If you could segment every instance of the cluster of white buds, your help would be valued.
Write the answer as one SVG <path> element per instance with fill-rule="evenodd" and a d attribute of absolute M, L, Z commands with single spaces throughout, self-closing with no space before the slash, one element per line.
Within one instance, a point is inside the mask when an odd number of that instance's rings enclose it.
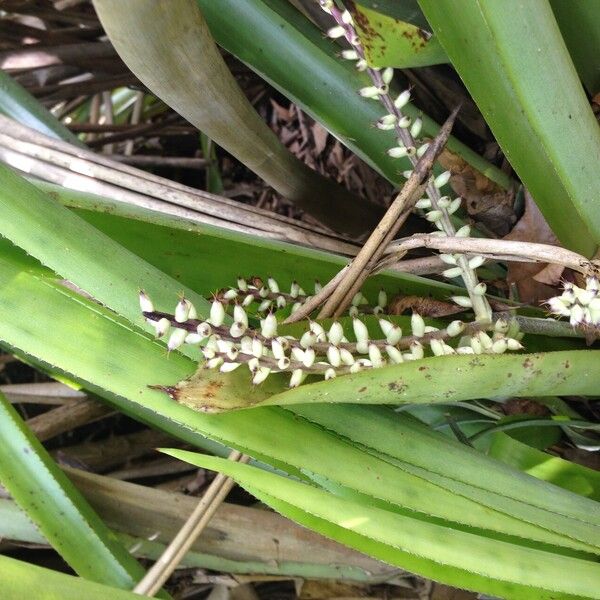
<path fill-rule="evenodd" d="M 403 108 L 410 102 L 411 92 L 407 89 L 394 98 L 390 95 L 389 85 L 393 77 L 393 69 L 389 68 L 380 69 L 368 65 L 363 46 L 355 28 L 352 16 L 349 11 L 339 9 L 332 0 L 319 0 L 322 9 L 333 17 L 337 25 L 328 30 L 328 36 L 334 39 L 344 37 L 352 48 L 341 52 L 342 58 L 355 61 L 357 70 L 367 72 L 373 84 L 359 89 L 360 96 L 377 100 L 382 103 L 387 113 L 374 124 L 381 130 L 393 130 L 396 137 L 396 143 L 386 151 L 393 158 L 408 158 L 414 166 L 427 149 L 429 143 L 420 139 L 423 125 L 422 118 L 412 119 L 403 113 Z M 416 207 L 426 211 L 425 218 L 438 228 L 437 235 L 469 237 L 471 228 L 465 226 L 456 231 L 450 216 L 461 206 L 461 199 L 442 196 L 440 190 L 448 183 L 451 173 L 446 171 L 431 180 L 427 188 L 427 197 L 418 201 Z M 470 259 L 457 254 L 455 266 L 449 270 L 451 278 L 461 276 L 469 296 L 469 307 L 472 307 L 478 320 L 488 322 L 491 318 L 491 308 L 485 296 L 485 286 L 479 284 L 473 267 L 469 266 Z M 409 178 L 413 170 L 403 171 L 404 177 Z"/>
<path fill-rule="evenodd" d="M 465 323 L 457 320 L 442 329 L 427 325 L 420 314 L 413 313 L 411 320 L 411 335 L 405 335 L 397 324 L 380 316 L 377 321 L 381 336 L 372 337 L 365 322 L 358 316 L 352 317 L 352 332 L 348 337 L 342 323 L 336 320 L 326 331 L 318 322 L 307 320 L 305 329 L 299 336 L 281 335 L 278 331 L 279 326 L 275 313 L 269 312 L 260 318 L 256 327 L 251 327 L 249 316 L 243 303 L 244 296 L 222 293 L 231 297 L 227 302 L 215 296 L 211 304 L 208 319 L 200 318 L 193 304 L 185 298 L 180 298 L 173 313 L 156 312 L 148 295 L 142 291 L 139 295 L 140 307 L 145 318 L 154 328 L 157 338 L 168 336 L 167 347 L 171 351 L 188 344 L 198 347 L 203 355 L 206 367 L 228 373 L 245 364 L 250 370 L 253 384 L 260 384 L 273 372 L 291 372 L 290 387 L 300 385 L 307 375 L 319 375 L 327 379 L 348 373 L 421 359 L 428 355 L 499 353 L 522 348 L 511 325 L 501 320 L 486 328 L 480 323 Z M 386 293 L 379 293 L 377 309 L 381 312 L 387 303 Z M 248 292 L 252 285 L 238 283 L 237 291 L 242 287 Z M 459 342 L 453 346 L 447 342 L 454 338 Z M 491 330 L 492 336 L 485 332 Z"/>
<path fill-rule="evenodd" d="M 547 302 L 550 308 L 551 312 L 559 316 L 563 316 L 568 317 L 572 326 L 594 327 L 595 328 L 600 326 L 600 286 L 597 277 L 588 277 L 586 280 L 586 288 L 581 288 L 572 283 L 565 283 L 563 293 L 559 296 L 550 298 Z"/>

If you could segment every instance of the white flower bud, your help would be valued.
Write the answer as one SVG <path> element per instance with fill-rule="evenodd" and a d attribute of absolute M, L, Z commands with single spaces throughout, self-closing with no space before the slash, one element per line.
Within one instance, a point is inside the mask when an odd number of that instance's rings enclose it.
<path fill-rule="evenodd" d="M 451 296 L 450 299 L 451 300 L 459 306 L 464 308 L 468 308 L 472 307 L 472 303 L 470 298 L 465 296 Z"/>
<path fill-rule="evenodd" d="M 376 368 L 383 367 L 384 363 L 381 352 L 377 345 L 370 343 L 368 349 L 369 359 L 371 362 L 373 367 Z"/>
<path fill-rule="evenodd" d="M 219 300 L 214 300 L 211 305 L 209 322 L 214 326 L 217 327 L 222 325 L 224 321 L 225 317 L 225 309 L 223 304 Z"/>
<path fill-rule="evenodd" d="M 297 298 L 299 294 L 300 287 L 298 283 L 295 281 L 293 281 L 290 287 L 290 296 L 293 298 Z"/>
<path fill-rule="evenodd" d="M 408 179 L 412 176 L 413 172 L 413 170 L 406 170 L 402 172 L 402 176 L 406 179 Z"/>
<path fill-rule="evenodd" d="M 271 338 L 277 336 L 277 319 L 273 313 L 268 313 L 265 318 L 261 320 L 261 334 L 266 338 Z"/>
<path fill-rule="evenodd" d="M 332 39 L 336 39 L 345 35 L 345 31 L 346 32 L 344 27 L 339 25 L 331 28 L 327 30 L 327 36 Z"/>
<path fill-rule="evenodd" d="M 240 341 L 240 347 L 242 352 L 246 354 L 252 354 L 252 338 L 249 336 L 244 336 Z"/>
<path fill-rule="evenodd" d="M 357 70 L 361 72 L 364 71 L 368 68 L 368 64 L 366 60 L 364 59 L 359 59 L 356 64 L 355 66 Z"/>
<path fill-rule="evenodd" d="M 421 132 L 422 128 L 423 122 L 421 118 L 416 118 L 413 123 L 410 129 L 410 132 L 413 138 L 418 138 Z"/>
<path fill-rule="evenodd" d="M 424 349 L 422 345 L 418 342 L 413 342 L 410 347 L 410 352 L 413 358 L 413 359 L 418 360 L 423 358 L 424 356 Z"/>
<path fill-rule="evenodd" d="M 387 153 L 390 157 L 395 158 L 401 158 L 407 156 L 409 152 L 407 148 L 403 146 L 396 146 L 398 147 L 393 147 L 387 150 Z"/>
<path fill-rule="evenodd" d="M 450 204 L 450 198 L 447 196 L 443 196 L 438 200 L 437 204 L 440 209 L 447 209 Z"/>
<path fill-rule="evenodd" d="M 339 344 L 344 334 L 343 326 L 339 322 L 335 321 L 332 324 L 328 332 L 327 336 L 330 343 L 335 345 Z"/>
<path fill-rule="evenodd" d="M 291 350 L 291 355 L 292 359 L 296 361 L 301 362 L 304 360 L 304 350 L 296 346 L 293 346 Z"/>
<path fill-rule="evenodd" d="M 442 356 L 445 354 L 444 345 L 441 340 L 437 339 L 431 339 L 429 343 L 430 347 L 432 351 L 435 356 Z"/>
<path fill-rule="evenodd" d="M 168 319 L 163 317 L 156 322 L 154 326 L 155 328 L 155 334 L 157 338 L 161 338 L 170 330 L 171 324 Z"/>
<path fill-rule="evenodd" d="M 352 49 L 346 49 L 348 50 L 343 50 L 341 53 L 341 57 L 346 60 L 357 60 L 360 58 L 357 51 Z"/>
<path fill-rule="evenodd" d="M 404 129 L 407 128 L 411 125 L 412 121 L 410 117 L 406 116 L 401 116 L 397 123 L 399 127 Z"/>
<path fill-rule="evenodd" d="M 348 10 L 344 10 L 341 15 L 341 19 L 344 24 L 351 24 L 353 23 L 353 19 L 350 12 Z"/>
<path fill-rule="evenodd" d="M 376 99 L 384 93 L 380 87 L 374 86 L 367 86 L 359 89 L 359 94 L 363 97 L 367 98 Z"/>
<path fill-rule="evenodd" d="M 175 319 L 178 323 L 182 323 L 188 320 L 189 313 L 190 309 L 190 304 L 185 298 L 181 298 L 176 306 L 174 315 Z"/>
<path fill-rule="evenodd" d="M 223 358 L 218 356 L 207 360 L 207 361 L 205 365 L 206 368 L 211 369 L 215 369 L 220 367 L 224 362 Z"/>
<path fill-rule="evenodd" d="M 413 335 L 417 337 L 422 337 L 425 332 L 425 323 L 422 317 L 418 313 L 414 312 L 411 317 L 411 327 Z"/>
<path fill-rule="evenodd" d="M 434 180 L 434 186 L 439 189 L 443 187 L 447 184 L 450 179 L 451 175 L 451 171 L 446 171 L 438 175 Z"/>
<path fill-rule="evenodd" d="M 309 326 L 310 330 L 316 335 L 316 341 L 317 343 L 321 342 L 325 342 L 327 338 L 326 334 L 322 326 L 318 323 L 314 321 L 311 321 Z"/>
<path fill-rule="evenodd" d="M 279 360 L 285 356 L 285 353 L 282 345 L 279 339 L 278 338 L 271 340 L 271 350 L 274 357 Z"/>
<path fill-rule="evenodd" d="M 336 373 L 334 369 L 333 368 L 328 368 L 325 372 L 324 374 L 324 378 L 325 380 L 329 380 L 334 378 L 336 377 Z"/>
<path fill-rule="evenodd" d="M 355 361 L 354 357 L 350 351 L 344 348 L 340 348 L 340 356 L 341 360 L 344 365 L 351 366 Z"/>
<path fill-rule="evenodd" d="M 462 271 L 461 267 L 452 267 L 452 268 L 444 270 L 442 273 L 443 276 L 450 279 L 458 277 L 461 275 Z"/>
<path fill-rule="evenodd" d="M 220 372 L 227 373 L 231 372 L 238 368 L 241 364 L 242 363 L 230 362 L 225 362 L 219 367 Z"/>
<path fill-rule="evenodd" d="M 300 345 L 305 349 L 313 346 L 317 341 L 317 336 L 313 332 L 309 330 L 302 335 L 300 339 Z"/>
<path fill-rule="evenodd" d="M 334 367 L 340 366 L 341 362 L 341 358 L 340 351 L 338 347 L 334 345 L 330 345 L 327 350 L 327 359 L 330 364 Z"/>
<path fill-rule="evenodd" d="M 506 338 L 507 340 L 507 346 L 509 350 L 513 351 L 517 351 L 523 349 L 524 347 L 519 341 L 513 338 Z"/>
<path fill-rule="evenodd" d="M 354 295 L 354 296 L 351 302 L 353 306 L 357 307 L 361 304 L 366 304 L 368 303 L 366 299 L 360 291 Z"/>
<path fill-rule="evenodd" d="M 384 308 L 387 306 L 388 300 L 386 291 L 384 289 L 380 289 L 379 293 L 378 294 L 378 306 Z"/>
<path fill-rule="evenodd" d="M 456 265 L 457 261 L 455 256 L 451 254 L 440 254 L 439 257 L 442 261 L 443 262 L 450 265 Z"/>
<path fill-rule="evenodd" d="M 386 340 L 387 344 L 391 345 L 395 345 L 399 342 L 402 337 L 402 329 L 398 326 L 394 325 L 390 331 L 386 335 Z"/>
<path fill-rule="evenodd" d="M 247 365 L 250 372 L 253 373 L 257 371 L 260 366 L 260 363 L 258 358 L 254 357 L 249 360 L 248 359 Z"/>
<path fill-rule="evenodd" d="M 462 198 L 458 197 L 451 201 L 451 202 L 447 210 L 449 214 L 452 214 L 456 212 L 460 207 L 462 202 Z"/>
<path fill-rule="evenodd" d="M 357 342 L 369 342 L 369 337 L 368 330 L 365 324 L 358 318 L 353 318 L 353 328 L 354 332 Z"/>
<path fill-rule="evenodd" d="M 576 326 L 582 323 L 584 319 L 584 312 L 582 307 L 578 304 L 574 304 L 571 308 L 570 319 L 570 323 L 572 326 Z"/>
<path fill-rule="evenodd" d="M 252 381 L 253 385 L 258 385 L 265 381 L 271 372 L 270 368 L 262 366 L 257 369 L 254 374 Z"/>
<path fill-rule="evenodd" d="M 301 302 L 297 302 L 293 304 L 291 308 L 291 314 L 293 314 L 299 310 L 302 305 L 302 303 Z"/>
<path fill-rule="evenodd" d="M 250 305 L 254 301 L 254 297 L 253 294 L 249 294 L 245 296 L 241 304 L 244 307 L 246 307 Z"/>
<path fill-rule="evenodd" d="M 447 334 L 451 337 L 455 337 L 461 334 L 465 330 L 465 325 L 462 321 L 458 320 L 454 320 L 447 326 L 446 330 Z"/>
<path fill-rule="evenodd" d="M 231 336 L 232 337 L 237 338 L 242 336 L 246 331 L 247 327 L 242 323 L 238 322 L 234 322 L 231 326 L 229 332 Z"/>
<path fill-rule="evenodd" d="M 471 231 L 471 227 L 469 225 L 465 225 L 455 232 L 455 237 L 466 238 L 470 236 Z"/>
<path fill-rule="evenodd" d="M 227 358 L 231 361 L 235 361 L 237 358 L 239 354 L 239 349 L 234 346 L 233 346 L 226 352 Z"/>
<path fill-rule="evenodd" d="M 272 301 L 268 299 L 264 299 L 259 305 L 257 311 L 260 312 L 266 312 L 270 310 L 272 305 Z"/>
<path fill-rule="evenodd" d="M 272 277 L 268 277 L 267 282 L 269 289 L 273 294 L 278 294 L 280 291 L 279 286 L 276 280 Z"/>
<path fill-rule="evenodd" d="M 391 332 L 394 327 L 394 324 L 390 321 L 385 319 L 379 318 L 378 323 L 384 335 L 386 335 L 390 332 Z"/>
<path fill-rule="evenodd" d="M 401 109 L 409 102 L 411 95 L 410 90 L 407 89 L 400 93 L 398 97 L 394 100 L 394 105 L 397 109 Z"/>
<path fill-rule="evenodd" d="M 261 340 L 257 338 L 253 338 L 252 341 L 252 355 L 258 358 L 262 357 L 263 355 L 264 350 L 264 346 Z"/>
<path fill-rule="evenodd" d="M 304 352 L 304 356 L 302 361 L 303 365 L 307 368 L 309 368 L 314 364 L 316 357 L 315 350 L 311 347 L 312 348 L 307 348 Z"/>
<path fill-rule="evenodd" d="M 303 381 L 305 379 L 306 375 L 302 369 L 295 369 L 292 373 L 289 384 L 289 387 L 292 388 L 298 387 Z"/>
<path fill-rule="evenodd" d="M 154 306 L 148 295 L 147 295 L 143 289 L 139 293 L 139 301 L 141 312 L 154 312 Z"/>
<path fill-rule="evenodd" d="M 391 67 L 387 67 L 381 72 L 382 79 L 386 85 L 390 83 L 392 81 L 394 73 L 394 69 Z"/>
<path fill-rule="evenodd" d="M 401 351 L 391 345 L 386 345 L 385 348 L 386 352 L 392 363 L 397 364 L 404 362 Z"/>
<path fill-rule="evenodd" d="M 459 354 L 474 354 L 474 349 L 470 346 L 461 346 L 456 349 L 456 353 Z"/>
<path fill-rule="evenodd" d="M 288 369 L 291 363 L 290 359 L 284 356 L 279 359 L 278 358 L 277 365 L 279 370 L 283 371 Z"/>
<path fill-rule="evenodd" d="M 223 299 L 228 300 L 232 300 L 236 298 L 237 298 L 238 294 L 237 290 L 236 290 L 232 288 L 232 289 L 227 290 L 223 295 Z"/>
<path fill-rule="evenodd" d="M 477 337 L 481 343 L 483 349 L 487 351 L 491 350 L 493 345 L 492 339 L 485 332 L 481 331 L 480 331 L 476 333 Z"/>
<path fill-rule="evenodd" d="M 475 256 L 468 260 L 468 262 L 469 268 L 474 269 L 476 269 L 483 265 L 486 259 L 482 256 Z"/>
<path fill-rule="evenodd" d="M 431 200 L 428 198 L 421 198 L 416 202 L 415 207 L 419 209 L 430 209 L 432 205 Z"/>
<path fill-rule="evenodd" d="M 233 320 L 242 324 L 247 328 L 248 326 L 248 317 L 246 312 L 242 306 L 238 304 L 236 304 L 233 309 Z"/>
<path fill-rule="evenodd" d="M 184 329 L 175 328 L 171 334 L 168 341 L 167 346 L 169 351 L 175 350 L 181 346 L 184 342 L 187 335 L 187 333 Z"/>
<path fill-rule="evenodd" d="M 479 282 L 473 289 L 473 294 L 477 296 L 484 296 L 487 290 L 487 285 L 483 282 Z"/>
<path fill-rule="evenodd" d="M 198 344 L 202 341 L 203 337 L 196 333 L 188 333 L 188 334 L 185 339 L 185 343 L 190 345 L 194 345 Z"/>
<path fill-rule="evenodd" d="M 318 279 L 315 279 L 314 284 L 314 293 L 317 294 L 322 290 L 322 285 Z M 304 293 L 302 290 L 302 294 L 304 294 Z"/>
<path fill-rule="evenodd" d="M 481 354 L 483 351 L 483 347 L 478 337 L 472 336 L 469 341 L 470 345 L 474 354 Z"/>
<path fill-rule="evenodd" d="M 419 147 L 416 152 L 417 157 L 420 158 L 425 154 L 430 145 L 429 143 L 425 143 L 420 146 Z"/>
<path fill-rule="evenodd" d="M 493 342 L 492 347 L 491 349 L 494 354 L 502 354 L 507 351 L 508 346 L 507 339 L 505 338 L 501 338 Z"/>
<path fill-rule="evenodd" d="M 443 214 L 441 210 L 432 210 L 427 213 L 425 217 L 428 221 L 433 222 L 435 222 L 440 221 L 443 216 Z"/>

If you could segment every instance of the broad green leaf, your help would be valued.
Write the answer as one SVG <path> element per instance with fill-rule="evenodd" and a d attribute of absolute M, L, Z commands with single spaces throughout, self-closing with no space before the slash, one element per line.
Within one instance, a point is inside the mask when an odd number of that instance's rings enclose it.
<path fill-rule="evenodd" d="M 359 0 L 356 4 L 369 8 L 382 14 L 399 20 L 411 23 L 423 29 L 427 29 L 428 24 L 418 4 L 417 0 L 403 0 L 399 2 L 396 0 Z"/>
<path fill-rule="evenodd" d="M 310 169 L 287 150 L 245 97 L 226 65 L 212 38 L 210 31 L 195 0 L 181 0 L 165 3 L 160 0 L 94 0 L 94 5 L 106 32 L 124 62 L 149 89 L 215 142 L 236 157 L 281 194 L 334 230 L 357 236 L 367 233 L 379 220 L 383 209 L 367 201 L 360 200 L 340 185 Z"/>
<path fill-rule="evenodd" d="M 136 300 L 139 290 L 145 289 L 152 298 L 168 305 L 173 305 L 173 289 L 183 292 L 197 307 L 200 314 L 206 314 L 208 303 L 203 297 L 179 284 L 160 271 L 125 249 L 5 166 L 0 164 L 0 234 L 17 245 L 65 278 L 71 281 L 98 300 L 132 321 L 140 324 L 144 322 Z"/>
<path fill-rule="evenodd" d="M 33 596 L 38 600 L 107 600 L 139 600 L 140 596 L 131 592 L 104 585 L 41 567 L 5 556 L 0 555 L 0 585 L 3 600 L 22 600 Z"/>
<path fill-rule="evenodd" d="M 493 594 L 494 580 L 524 586 L 540 588 L 542 598 L 544 591 L 600 599 L 600 564 L 528 548 L 449 528 L 336 497 L 311 486 L 267 473 L 255 468 L 182 450 L 163 450 L 165 453 L 195 465 L 219 471 L 233 478 L 269 504 L 268 498 L 275 498 L 337 526 L 405 552 L 455 568 L 472 572 L 489 578 L 488 591 Z M 514 595 L 510 597 L 534 597 L 525 595 Z M 570 577 L 563 577 L 566 569 Z"/>
<path fill-rule="evenodd" d="M 83 143 L 55 117 L 34 97 L 14 79 L 0 69 L 0 113 L 10 117 L 17 121 L 51 137 L 64 140 L 81 147 L 85 147 Z"/>
<path fill-rule="evenodd" d="M 328 38 L 286 0 L 219 0 L 197 0 L 216 42 L 241 60 L 330 131 L 340 141 L 396 184 L 403 182 L 401 172 L 411 167 L 407 159 L 392 159 L 385 151 L 395 144 L 393 131 L 384 132 L 371 126 L 385 113 L 385 109 L 377 102 L 360 97 L 356 90 L 371 83 L 366 73 L 358 73 L 352 64 L 337 57 L 340 47 Z M 447 148 L 501 187 L 507 189 L 511 187 L 511 179 L 454 138 L 450 138 Z M 433 137 L 440 127 L 424 114 L 423 119 L 423 135 Z M 414 107 L 408 106 L 404 109 L 413 118 L 421 113 Z"/>
<path fill-rule="evenodd" d="M 565 246 L 589 257 L 594 255 L 600 242 L 600 180 L 597 176 L 597 158 L 600 154 L 600 130 L 586 97 L 547 0 L 507 1 L 481 0 L 465 3 L 454 0 L 418 0 L 426 17 L 471 94 L 511 164 L 533 196 L 553 231 Z"/>
<path fill-rule="evenodd" d="M 89 580 L 129 590 L 144 576 L 144 570 L 105 525 L 31 432 L 5 397 L 0 392 L 0 481 L 56 550 L 77 574 Z"/>
<path fill-rule="evenodd" d="M 413 68 L 439 64 L 448 62 L 448 58 L 436 37 L 411 23 L 393 18 L 359 5 L 354 5 L 353 16 L 360 39 L 365 51 L 366 58 L 371 66 L 380 67 Z"/>
<path fill-rule="evenodd" d="M 600 42 L 600 7 L 596 0 L 586 1 L 558 0 L 549 1 L 572 59 L 587 90 L 592 97 L 600 91 L 600 60 L 598 54 L 598 49 Z"/>
<path fill-rule="evenodd" d="M 555 485 L 600 502 L 600 473 L 595 470 L 547 453 L 531 447 L 526 444 L 514 439 L 508 435 L 500 432 L 494 435 L 489 451 L 489 455 L 511 466 L 542 480 L 550 482 Z"/>

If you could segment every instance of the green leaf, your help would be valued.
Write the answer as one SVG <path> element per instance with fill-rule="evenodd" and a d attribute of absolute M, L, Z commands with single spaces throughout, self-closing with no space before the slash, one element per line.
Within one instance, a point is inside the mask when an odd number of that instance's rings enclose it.
<path fill-rule="evenodd" d="M 81 141 L 57 119 L 34 97 L 17 82 L 0 69 L 0 113 L 10 117 L 17 121 L 51 137 L 69 142 L 80 147 L 86 147 Z"/>
<path fill-rule="evenodd" d="M 139 600 L 140 596 L 131 592 L 118 589 L 48 569 L 0 555 L 0 586 L 4 600 L 22 600 L 35 594 L 36 600 L 83 600 L 105 600 L 109 598 L 113 600 Z"/>
<path fill-rule="evenodd" d="M 379 12 L 354 4 L 353 16 L 359 36 L 365 51 L 365 56 L 371 66 L 380 67 L 413 68 L 445 63 L 449 60 L 437 38 L 420 28 L 410 23 L 387 16 Z"/>
<path fill-rule="evenodd" d="M 572 59 L 585 86 L 592 97 L 600 91 L 600 60 L 598 54 L 598 49 L 600 42 L 600 10 L 597 1 L 550 0 L 550 4 Z"/>
<path fill-rule="evenodd" d="M 384 132 L 372 126 L 385 113 L 385 109 L 377 102 L 360 97 L 356 90 L 371 83 L 366 73 L 358 73 L 352 65 L 336 56 L 341 48 L 333 41 L 324 38 L 323 33 L 286 0 L 219 0 L 197 0 L 217 43 L 236 56 L 287 97 L 293 101 L 330 131 L 340 141 L 397 185 L 402 182 L 401 172 L 412 167 L 407 159 L 393 159 L 385 152 L 395 143 L 393 131 Z M 510 188 L 512 183 L 509 177 L 454 138 L 449 139 L 448 148 L 502 188 Z M 439 126 L 424 114 L 423 131 L 425 136 L 434 137 L 439 130 Z M 415 107 L 407 106 L 404 110 L 413 118 L 422 114 Z"/>
<path fill-rule="evenodd" d="M 28 429 L 16 411 L 0 392 L 0 481 L 45 537 L 77 574 L 86 579 L 129 590 L 144 576 L 144 570 L 120 543 L 114 534 L 109 530 L 66 476 L 54 462 L 42 445 Z"/>
<path fill-rule="evenodd" d="M 535 477 L 594 500 L 600 501 L 600 472 L 576 463 L 551 455 L 529 446 L 503 433 L 496 433 L 493 437 L 493 441 L 489 450 L 489 455 L 511 466 L 527 473 Z"/>
<path fill-rule="evenodd" d="M 503 2 L 488 0 L 460 3 L 453 0 L 419 0 L 426 17 L 478 106 L 511 164 L 533 196 L 553 231 L 565 246 L 589 257 L 593 256 L 600 242 L 600 180 L 597 176 L 597 158 L 600 154 L 600 132 L 547 0 L 507 0 Z M 561 93 L 556 93 L 558 81 Z"/>
<path fill-rule="evenodd" d="M 359 0 L 356 4 L 369 8 L 382 14 L 396 19 L 401 21 L 405 21 L 424 29 L 428 29 L 428 24 L 418 4 L 417 0 L 403 0 L 399 2 L 396 0 Z"/>
<path fill-rule="evenodd" d="M 94 5 L 106 32 L 124 62 L 149 89 L 219 145 L 232 154 L 284 196 L 334 230 L 357 236 L 367 233 L 378 221 L 382 213 L 381 208 L 369 202 L 360 200 L 340 185 L 310 169 L 287 150 L 245 97 L 226 65 L 212 38 L 210 31 L 195 0 L 180 0 L 174 4 L 153 0 L 131 0 L 124 4 L 119 0 L 95 0 Z"/>
<path fill-rule="evenodd" d="M 163 450 L 165 453 L 200 467 L 217 470 L 233 478 L 267 504 L 273 498 L 296 507 L 303 511 L 351 532 L 412 555 L 434 561 L 443 565 L 488 577 L 485 587 L 477 587 L 478 591 L 507 594 L 505 584 L 517 585 L 510 598 L 530 598 L 553 597 L 548 592 L 577 595 L 599 599 L 600 567 L 597 563 L 563 556 L 524 547 L 453 529 L 336 497 L 311 486 L 271 474 L 249 466 L 180 450 Z M 526 592 L 518 586 L 538 587 L 539 595 L 533 596 L 531 590 Z M 444 582 L 464 587 L 465 581 L 444 579 Z M 564 577 L 565 568 L 570 577 Z M 441 579 L 440 575 L 434 574 L 434 578 Z"/>

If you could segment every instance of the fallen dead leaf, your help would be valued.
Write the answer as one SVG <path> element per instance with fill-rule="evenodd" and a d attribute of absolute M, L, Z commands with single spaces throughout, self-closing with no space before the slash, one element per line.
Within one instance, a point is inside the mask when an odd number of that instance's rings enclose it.
<path fill-rule="evenodd" d="M 556 294 L 555 286 L 560 282 L 564 269 L 555 265 L 518 262 L 509 262 L 508 267 L 508 273 L 507 278 L 508 282 L 516 284 L 520 301 L 530 304 L 538 304 Z M 504 239 L 558 245 L 559 243 L 530 194 L 526 190 L 525 195 L 525 210 L 523 215 L 511 231 Z"/>

